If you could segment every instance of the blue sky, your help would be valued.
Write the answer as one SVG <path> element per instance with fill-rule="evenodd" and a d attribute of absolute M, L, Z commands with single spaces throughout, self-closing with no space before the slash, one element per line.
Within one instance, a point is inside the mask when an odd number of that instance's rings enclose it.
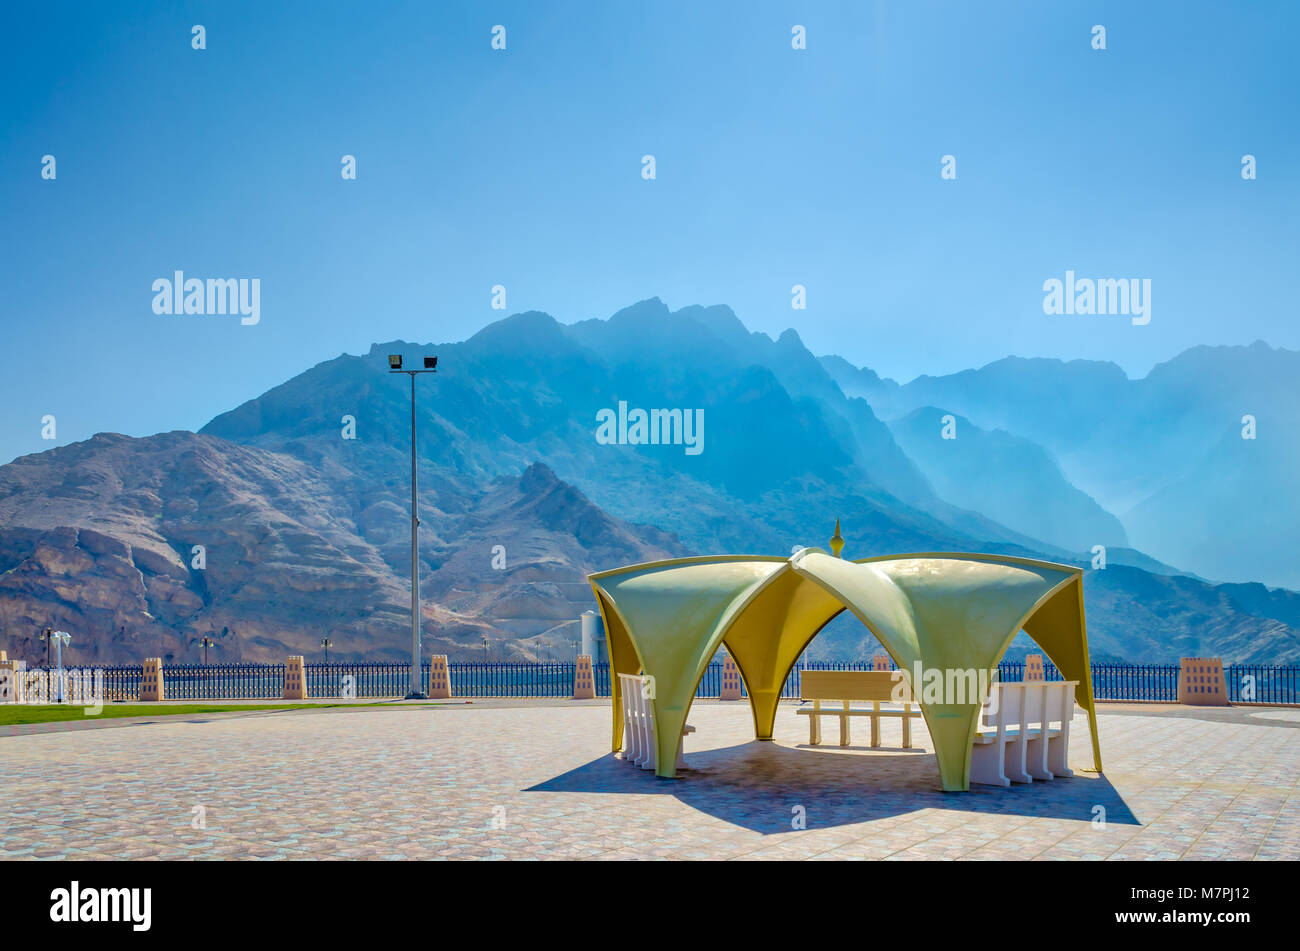
<path fill-rule="evenodd" d="M 6 4 L 1 29 L 0 200 L 5 347 L 0 348 L 0 461 L 42 449 L 41 416 L 56 415 L 59 445 L 105 430 L 140 435 L 201 424 L 316 362 L 390 339 L 458 341 L 502 314 L 489 308 L 492 285 L 506 286 L 509 312 L 539 308 L 571 323 L 657 294 L 670 305 L 728 303 L 751 328 L 775 334 L 793 326 L 815 353 L 835 352 L 900 380 L 981 365 L 1008 354 L 1114 360 L 1135 376 L 1191 345 L 1250 343 L 1300 348 L 1295 300 L 1297 196 L 1297 5 L 1164 3 L 589 3 L 344 4 L 186 3 L 124 15 L 126 4 Z M 1152 322 L 1044 316 L 1042 282 L 1072 269 L 1082 276 L 1150 278 Z M 262 322 L 154 315 L 151 282 L 179 268 L 189 276 L 260 278 Z M 808 310 L 790 309 L 791 285 L 807 286 Z M 1258 181 L 1240 178 L 1244 153 L 1258 157 Z M 956 156 L 957 180 L 940 180 L 942 155 Z M 191 25 L 205 25 L 207 50 L 190 49 Z M 641 155 L 656 155 L 657 180 L 641 179 Z M 357 156 L 357 180 L 340 178 L 342 155 Z M 791 50 L 792 25 L 807 27 L 807 50 Z M 57 157 L 57 180 L 41 180 L 42 155 Z M 1092 25 L 1107 27 L 1107 50 L 1090 48 Z M 493 25 L 507 27 L 507 50 L 490 49 Z"/>

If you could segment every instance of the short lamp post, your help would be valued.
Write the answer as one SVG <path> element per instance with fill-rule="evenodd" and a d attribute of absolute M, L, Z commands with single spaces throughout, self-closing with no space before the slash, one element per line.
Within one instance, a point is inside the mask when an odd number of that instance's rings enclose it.
<path fill-rule="evenodd" d="M 331 640 L 327 637 L 321 638 L 320 645 L 324 649 L 325 659 L 325 664 L 329 665 L 329 656 L 328 652 L 331 645 Z"/>
<path fill-rule="evenodd" d="M 417 374 L 436 372 L 438 357 L 424 356 L 422 369 L 404 369 L 402 355 L 388 355 L 389 373 L 407 373 L 410 377 L 411 461 L 411 617 L 412 659 L 409 689 L 406 699 L 427 699 L 421 684 L 421 645 L 419 603 L 418 516 L 415 393 L 415 378 Z"/>
<path fill-rule="evenodd" d="M 46 658 L 45 667 L 48 671 L 51 665 L 50 660 L 50 653 L 52 636 L 53 632 L 51 628 L 47 627 L 38 634 L 38 640 L 44 641 L 46 649 Z"/>
<path fill-rule="evenodd" d="M 203 652 L 203 664 L 205 668 L 208 664 L 208 651 L 209 647 L 213 647 L 216 643 L 212 637 L 208 636 L 204 636 L 201 640 L 201 645 Z"/>

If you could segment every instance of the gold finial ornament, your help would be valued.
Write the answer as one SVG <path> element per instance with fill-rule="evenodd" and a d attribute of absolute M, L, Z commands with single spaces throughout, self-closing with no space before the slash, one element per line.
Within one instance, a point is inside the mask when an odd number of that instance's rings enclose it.
<path fill-rule="evenodd" d="M 841 535 L 839 519 L 837 517 L 835 525 L 835 531 L 834 535 L 830 541 L 830 547 L 832 555 L 839 559 L 845 543 Z"/>

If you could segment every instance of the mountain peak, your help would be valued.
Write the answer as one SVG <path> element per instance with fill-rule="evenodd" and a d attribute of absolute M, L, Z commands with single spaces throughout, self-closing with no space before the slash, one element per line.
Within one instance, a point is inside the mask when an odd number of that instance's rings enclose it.
<path fill-rule="evenodd" d="M 797 331 L 792 328 L 788 328 L 782 332 L 776 342 L 780 346 L 784 348 L 794 348 L 800 350 L 806 349 Z"/>
<path fill-rule="evenodd" d="M 626 322 L 639 322 L 649 320 L 663 320 L 670 316 L 669 308 L 657 295 L 637 302 L 616 312 L 607 320 L 611 325 Z"/>
<path fill-rule="evenodd" d="M 721 339 L 728 342 L 739 342 L 748 340 L 751 332 L 728 305 L 688 305 L 674 312 L 674 316 L 692 321 L 708 330 Z"/>
<path fill-rule="evenodd" d="M 468 339 L 466 343 L 472 345 L 493 344 L 508 344 L 510 350 L 546 342 L 553 342 L 563 337 L 563 328 L 551 315 L 540 311 L 526 311 L 514 314 L 489 324 Z"/>
<path fill-rule="evenodd" d="M 540 495 L 554 488 L 560 481 L 551 468 L 542 462 L 534 462 L 527 467 L 520 477 L 519 484 L 520 490 L 526 495 Z"/>

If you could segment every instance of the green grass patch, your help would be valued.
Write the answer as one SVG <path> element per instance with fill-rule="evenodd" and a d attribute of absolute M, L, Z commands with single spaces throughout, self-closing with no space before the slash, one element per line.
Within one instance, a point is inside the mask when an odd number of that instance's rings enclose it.
<path fill-rule="evenodd" d="M 0 705 L 0 726 L 133 717 L 147 717 L 151 718 L 241 712 L 264 712 L 307 709 L 363 709 L 379 707 L 436 706 L 441 704 L 397 704 L 379 701 L 359 703 L 305 703 L 245 705 L 241 704 L 130 704 L 106 703 L 98 714 L 87 714 L 82 705 L 60 704 L 44 705 L 10 704 Z"/>

